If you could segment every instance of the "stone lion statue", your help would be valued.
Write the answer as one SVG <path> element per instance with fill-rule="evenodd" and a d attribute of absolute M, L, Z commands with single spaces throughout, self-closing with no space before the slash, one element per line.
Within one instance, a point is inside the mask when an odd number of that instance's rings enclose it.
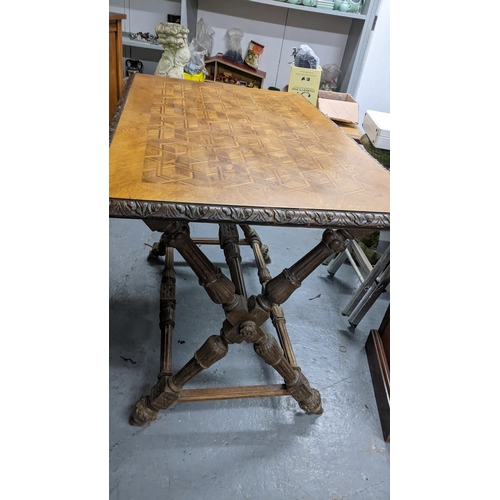
<path fill-rule="evenodd" d="M 154 75 L 182 79 L 184 67 L 188 62 L 190 58 L 190 53 L 187 40 L 188 29 L 181 25 L 176 23 L 161 23 L 155 27 L 155 31 L 158 38 L 158 42 L 163 46 L 164 51 L 156 69 Z"/>

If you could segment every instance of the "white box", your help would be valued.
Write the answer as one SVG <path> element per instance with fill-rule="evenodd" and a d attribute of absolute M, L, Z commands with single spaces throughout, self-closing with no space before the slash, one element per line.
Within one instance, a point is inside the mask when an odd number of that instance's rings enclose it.
<path fill-rule="evenodd" d="M 367 110 L 365 114 L 362 126 L 367 135 L 375 148 L 390 150 L 390 114 L 383 112 Z"/>

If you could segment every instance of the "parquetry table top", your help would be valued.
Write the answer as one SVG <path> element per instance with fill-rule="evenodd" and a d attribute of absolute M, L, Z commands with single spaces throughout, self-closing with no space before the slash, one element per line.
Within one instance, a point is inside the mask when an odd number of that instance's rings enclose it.
<path fill-rule="evenodd" d="M 389 173 L 308 101 L 298 94 L 248 88 L 218 83 L 189 81 L 138 74 L 131 79 L 120 104 L 112 130 L 114 134 L 109 151 L 109 176 L 110 216 L 161 219 L 169 218 L 270 224 L 384 228 L 389 226 Z"/>

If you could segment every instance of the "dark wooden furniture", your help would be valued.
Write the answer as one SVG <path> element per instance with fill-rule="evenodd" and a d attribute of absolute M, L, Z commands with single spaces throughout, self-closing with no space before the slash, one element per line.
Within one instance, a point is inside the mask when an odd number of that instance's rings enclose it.
<path fill-rule="evenodd" d="M 122 54 L 122 20 L 127 18 L 125 14 L 111 13 L 110 11 L 109 16 L 109 117 L 111 118 L 123 89 L 124 84 Z"/>
<path fill-rule="evenodd" d="M 300 285 L 302 281 L 330 255 L 342 251 L 346 240 L 362 230 L 389 229 L 389 173 L 318 110 L 298 94 L 254 89 L 218 83 L 198 82 L 137 74 L 129 78 L 110 126 L 109 177 L 109 217 L 141 219 L 152 229 L 163 233 L 149 256 L 166 256 L 160 295 L 161 360 L 158 381 L 149 394 L 139 400 L 131 417 L 131 424 L 140 425 L 156 419 L 159 411 L 177 402 L 234 398 L 291 395 L 305 411 L 318 414 L 322 412 L 320 393 L 311 386 L 297 363 L 287 332 L 282 305 Z M 223 316 L 222 329 L 208 338 L 189 362 L 176 373 L 171 373 L 171 343 L 176 301 L 173 256 L 175 248 L 197 276 L 212 301 L 221 305 Z M 285 384 L 257 386 L 183 390 L 184 385 L 200 372 L 224 357 L 230 344 L 251 342 L 257 354 L 283 377 Z M 266 266 L 266 249 L 253 227 L 258 225 L 325 228 L 322 240 L 273 279 Z M 211 263 L 189 232 L 189 221 L 219 224 L 219 241 L 229 269 L 229 277 Z M 241 270 L 240 235 L 242 230 L 245 242 L 253 248 L 262 293 L 248 297 Z M 263 328 L 269 318 L 276 332 L 278 341 Z M 193 314 L 199 310 L 193 303 Z"/>
<path fill-rule="evenodd" d="M 366 343 L 365 348 L 370 369 L 383 434 L 385 441 L 390 442 L 390 307 L 389 305 L 378 330 L 371 330 Z"/>
<path fill-rule="evenodd" d="M 254 69 L 244 64 L 239 64 L 228 60 L 221 56 L 215 56 L 205 60 L 205 66 L 209 74 L 207 78 L 208 81 L 219 81 L 223 83 L 231 83 L 231 76 L 248 85 L 258 88 L 263 88 L 266 75 L 263 71 Z M 221 79 L 218 75 L 227 75 L 227 77 Z"/>

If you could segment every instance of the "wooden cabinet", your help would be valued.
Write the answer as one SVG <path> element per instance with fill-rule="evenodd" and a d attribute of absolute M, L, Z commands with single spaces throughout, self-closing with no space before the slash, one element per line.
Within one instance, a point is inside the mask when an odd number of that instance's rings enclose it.
<path fill-rule="evenodd" d="M 122 50 L 122 20 L 127 18 L 125 14 L 111 13 L 110 11 L 109 16 L 109 120 L 111 118 L 123 89 L 124 82 L 123 73 Z"/>
<path fill-rule="evenodd" d="M 383 434 L 385 441 L 390 442 L 390 305 L 388 307 L 378 330 L 371 330 L 365 345 L 366 352 L 372 380 L 381 424 Z"/>

